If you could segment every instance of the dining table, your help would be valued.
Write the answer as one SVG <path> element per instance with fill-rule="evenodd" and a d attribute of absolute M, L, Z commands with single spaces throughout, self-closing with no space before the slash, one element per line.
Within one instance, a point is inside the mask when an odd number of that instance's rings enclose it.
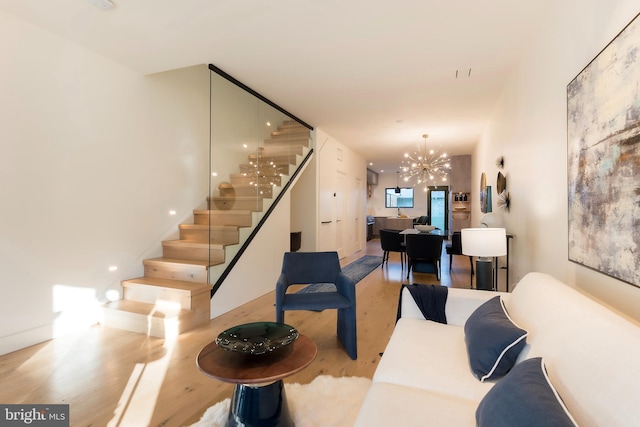
<path fill-rule="evenodd" d="M 431 234 L 443 236 L 448 239 L 449 234 L 449 230 L 445 230 L 439 229 L 438 228 L 428 231 L 421 231 L 414 228 L 408 228 L 410 229 L 405 229 L 400 232 L 400 234 L 404 235 L 413 234 L 418 234 L 422 233 L 427 234 Z"/>

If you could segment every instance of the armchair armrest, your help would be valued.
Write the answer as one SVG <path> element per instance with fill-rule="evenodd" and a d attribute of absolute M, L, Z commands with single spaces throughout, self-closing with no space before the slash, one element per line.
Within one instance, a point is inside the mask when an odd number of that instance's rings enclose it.
<path fill-rule="evenodd" d="M 342 272 L 339 272 L 336 278 L 336 283 L 335 283 L 337 291 L 344 296 L 351 302 L 355 304 L 356 299 L 355 292 L 355 284 L 352 279 L 351 279 Z"/>
<path fill-rule="evenodd" d="M 450 288 L 448 291 L 447 301 L 445 307 L 445 311 L 447 319 L 447 323 L 453 325 L 463 326 L 470 315 L 483 303 L 496 296 L 502 296 L 508 298 L 510 294 L 503 292 L 486 291 L 467 289 Z M 425 319 L 410 293 L 408 289 L 404 289 L 402 293 L 402 304 L 401 317 Z"/>
<path fill-rule="evenodd" d="M 287 289 L 289 285 L 286 275 L 282 272 L 277 280 L 275 293 L 276 301 L 276 306 L 279 307 L 282 305 Z"/>

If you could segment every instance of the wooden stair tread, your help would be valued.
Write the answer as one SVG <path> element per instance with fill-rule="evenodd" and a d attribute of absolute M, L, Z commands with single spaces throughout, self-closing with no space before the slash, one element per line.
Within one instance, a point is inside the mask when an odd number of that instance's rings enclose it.
<path fill-rule="evenodd" d="M 265 184 L 277 186 L 281 186 L 281 175 L 273 175 L 265 176 L 257 174 L 243 173 L 236 173 L 234 174 L 230 174 L 230 179 L 233 184 L 240 183 L 247 184 L 251 182 L 257 181 L 258 184 Z"/>
<path fill-rule="evenodd" d="M 220 189 L 231 189 L 242 188 L 244 189 L 249 188 L 270 187 L 273 185 L 268 182 L 264 181 L 266 182 L 255 183 L 251 184 L 247 183 L 240 184 L 222 183 L 218 185 L 219 190 Z"/>
<path fill-rule="evenodd" d="M 280 130 L 271 132 L 272 137 L 273 136 L 283 136 L 287 135 L 292 136 L 305 136 L 309 137 L 310 135 L 310 130 L 306 128 L 288 128 L 291 130 Z"/>
<path fill-rule="evenodd" d="M 278 171 L 273 170 L 277 168 L 263 168 L 260 170 L 256 170 L 255 165 L 241 164 L 240 168 L 245 170 L 238 173 L 230 174 L 231 179 L 238 177 L 244 177 L 253 178 L 257 177 L 260 178 L 273 177 L 277 177 L 281 175 Z"/>
<path fill-rule="evenodd" d="M 241 169 L 254 176 L 258 176 L 264 179 L 270 179 L 284 175 L 289 176 L 289 165 L 270 167 L 264 168 L 259 171 L 255 171 L 253 165 L 247 165 L 245 164 L 240 166 Z"/>
<path fill-rule="evenodd" d="M 276 142 L 290 142 L 293 144 L 300 143 L 304 144 L 310 142 L 311 136 L 307 134 L 301 133 L 286 133 L 288 134 L 272 135 L 270 139 L 265 139 L 263 144 L 267 145 Z"/>
<path fill-rule="evenodd" d="M 157 258 L 152 258 L 143 260 L 143 264 L 157 264 L 168 263 L 179 264 L 198 267 L 199 266 L 205 268 L 205 269 L 214 264 L 210 264 L 209 261 L 197 260 L 181 259 L 171 258 L 159 257 Z"/>
<path fill-rule="evenodd" d="M 122 284 L 125 288 L 127 285 L 134 284 L 156 286 L 166 288 L 189 291 L 194 295 L 199 293 L 210 292 L 212 285 L 208 283 L 202 283 L 168 279 L 142 276 L 137 278 L 124 280 Z"/>
<path fill-rule="evenodd" d="M 295 164 L 296 160 L 294 155 L 262 155 L 258 156 L 248 156 L 249 161 L 255 165 L 257 161 L 264 167 L 271 167 L 276 166 L 283 167 Z"/>
<path fill-rule="evenodd" d="M 156 304 L 152 304 L 129 300 L 117 300 L 105 304 L 103 307 L 107 309 L 114 310 L 146 316 L 150 315 L 155 318 L 165 318 L 167 315 L 160 306 L 158 309 Z M 192 313 L 192 310 L 172 308 L 171 311 L 179 316 L 184 315 L 188 315 Z"/>
<path fill-rule="evenodd" d="M 216 200 L 223 199 L 229 200 L 250 201 L 256 201 L 262 199 L 263 199 L 263 197 L 255 195 L 250 195 L 252 196 L 208 196 L 207 198 L 208 202 L 210 200 L 218 199 Z"/>
<path fill-rule="evenodd" d="M 232 210 L 234 209 L 226 210 L 219 210 L 221 209 L 213 210 L 209 210 L 204 209 L 200 210 L 194 210 L 193 212 L 194 214 L 203 215 L 226 215 L 230 214 L 241 215 L 250 215 L 253 213 L 249 210 Z"/>
<path fill-rule="evenodd" d="M 216 250 L 224 249 L 225 244 L 214 243 L 200 242 L 189 240 L 176 239 L 178 240 L 167 240 L 162 242 L 163 246 L 175 246 L 195 248 L 204 248 L 209 247 Z"/>
<path fill-rule="evenodd" d="M 286 153 L 269 151 L 264 153 L 247 155 L 247 159 L 254 165 L 258 162 L 263 166 L 268 166 L 277 163 L 289 162 L 291 164 L 295 164 L 297 155 L 301 155 L 291 152 Z"/>
<path fill-rule="evenodd" d="M 274 171 L 269 173 L 262 172 L 258 173 L 242 174 L 235 175 L 238 177 L 232 177 L 232 179 L 261 179 L 268 182 L 272 182 L 276 185 L 280 186 L 282 180 L 281 178 L 283 174 L 277 171 Z"/>
<path fill-rule="evenodd" d="M 254 159 L 257 157 L 281 157 L 286 156 L 295 158 L 296 155 L 302 155 L 304 146 L 299 146 L 288 144 L 289 145 L 281 144 L 273 144 L 260 149 L 258 153 L 253 153 L 248 155 L 248 157 Z"/>
<path fill-rule="evenodd" d="M 210 224 L 212 225 L 206 224 L 179 224 L 179 228 L 183 229 L 204 230 L 227 230 L 236 231 L 239 227 L 235 225 L 218 225 Z"/>
<path fill-rule="evenodd" d="M 257 171 L 255 167 L 251 165 L 245 165 L 243 166 L 250 166 L 250 169 L 245 170 L 240 172 L 230 174 L 231 180 L 239 178 L 258 179 L 267 177 L 271 178 L 280 176 L 281 175 L 272 169 L 274 168 L 269 168 Z M 242 167 L 243 165 L 239 165 Z M 266 173 L 269 172 L 269 174 Z"/>
<path fill-rule="evenodd" d="M 288 127 L 293 127 L 309 129 L 304 125 L 299 122 L 299 121 L 292 119 L 285 119 L 278 127 L 278 129 L 280 129 Z"/>

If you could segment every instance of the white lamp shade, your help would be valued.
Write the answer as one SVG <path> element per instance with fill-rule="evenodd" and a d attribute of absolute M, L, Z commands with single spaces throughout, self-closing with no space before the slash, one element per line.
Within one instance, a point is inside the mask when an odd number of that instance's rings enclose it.
<path fill-rule="evenodd" d="M 461 235 L 462 251 L 464 255 L 482 257 L 496 257 L 506 255 L 507 251 L 506 229 L 502 228 L 469 228 L 461 230 Z"/>

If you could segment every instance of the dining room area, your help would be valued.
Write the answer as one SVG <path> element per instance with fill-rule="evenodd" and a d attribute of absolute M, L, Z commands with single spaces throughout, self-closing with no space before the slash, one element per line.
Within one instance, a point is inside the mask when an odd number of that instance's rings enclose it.
<path fill-rule="evenodd" d="M 452 286 L 451 276 L 455 273 L 456 278 L 454 287 L 459 287 L 484 290 L 510 291 L 509 276 L 510 244 L 514 236 L 502 228 L 490 228 L 482 225 L 477 228 L 466 228 L 459 231 L 443 230 L 430 225 L 415 224 L 413 228 L 399 229 L 379 229 L 379 237 L 368 242 L 367 252 L 373 251 L 376 245 L 382 252 L 382 268 L 400 268 L 405 281 L 409 281 L 417 278 L 421 280 L 431 280 L 444 286 Z M 466 277 L 466 284 L 460 283 L 460 277 Z"/>
<path fill-rule="evenodd" d="M 476 289 L 510 291 L 513 286 L 509 281 L 510 247 L 515 236 L 504 228 L 503 212 L 492 208 L 489 195 L 491 191 L 484 175 L 478 192 L 472 191 L 470 171 L 471 155 L 448 156 L 446 169 L 440 177 L 427 181 L 423 167 L 414 173 L 412 168 L 374 172 L 375 167 L 371 165 L 367 172 L 368 187 L 367 200 L 367 251 L 372 243 L 382 250 L 383 268 L 401 267 L 403 281 L 412 281 L 416 278 L 450 286 L 451 274 L 464 269 L 464 275 L 456 275 L 458 283 L 454 286 Z M 476 206 L 479 197 L 480 206 Z"/>

